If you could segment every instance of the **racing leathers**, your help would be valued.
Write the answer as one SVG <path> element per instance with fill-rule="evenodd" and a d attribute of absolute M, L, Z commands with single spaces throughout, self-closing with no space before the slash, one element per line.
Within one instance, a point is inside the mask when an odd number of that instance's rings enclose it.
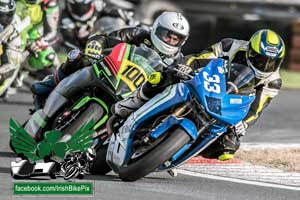
<path fill-rule="evenodd" d="M 278 93 L 282 85 L 282 81 L 278 69 L 268 77 L 264 79 L 256 79 L 256 93 L 254 102 L 251 105 L 251 107 L 247 115 L 242 122 L 235 126 L 235 133 L 233 132 L 226 134 L 220 138 L 211 145 L 202 153 L 205 157 L 214 158 L 219 157 L 222 161 L 232 157 L 233 153 L 238 149 L 240 144 L 239 137 L 245 134 L 246 130 L 249 125 L 253 125 L 257 120 L 261 114 L 264 109 L 269 105 L 271 101 Z M 246 59 L 246 53 L 248 49 L 248 41 L 226 38 L 208 48 L 200 53 L 189 56 L 186 62 L 187 65 L 198 65 L 201 59 L 210 58 L 218 58 L 216 57 L 227 59 L 229 62 L 242 64 L 248 66 Z"/>
<path fill-rule="evenodd" d="M 58 4 L 56 0 L 43 0 L 39 3 L 35 4 L 26 3 L 26 0 L 17 1 L 17 6 L 16 13 L 22 20 L 29 16 L 31 23 L 31 27 L 28 29 L 27 34 L 28 41 L 27 44 L 27 49 L 29 53 L 28 61 L 29 65 L 29 71 L 35 71 L 46 70 L 52 67 L 58 67 L 59 63 L 58 58 L 56 53 L 51 45 L 57 41 L 57 34 L 59 15 L 59 9 Z"/>
<path fill-rule="evenodd" d="M 68 9 L 65 9 L 62 13 L 60 24 L 60 28 L 63 38 L 63 43 L 69 48 L 74 49 L 84 49 L 87 42 L 89 36 L 94 33 L 101 33 L 101 34 L 123 28 L 125 25 L 129 25 L 131 19 L 129 15 L 131 13 L 124 10 L 109 7 L 104 4 L 100 11 L 96 8 L 93 8 L 93 12 L 91 16 L 86 16 L 86 18 L 81 18 L 77 19 L 68 12 Z M 102 28 L 103 24 L 98 24 L 99 20 L 105 18 L 113 20 L 110 25 L 110 27 L 104 27 L 103 31 Z"/>
<path fill-rule="evenodd" d="M 3 29 L 0 34 L 1 41 L 0 42 L 0 96 L 5 97 L 7 93 L 6 93 L 9 88 L 13 82 L 15 80 L 20 69 L 20 65 L 22 61 L 22 55 L 25 49 L 26 45 L 26 30 L 30 24 L 30 18 L 25 18 L 22 22 L 17 15 L 14 15 L 12 23 Z"/>
<path fill-rule="evenodd" d="M 239 147 L 240 143 L 239 137 L 245 134 L 247 127 L 255 122 L 261 114 L 262 110 L 268 106 L 270 102 L 278 93 L 281 87 L 281 79 L 278 70 L 264 80 L 256 79 L 256 97 L 251 106 L 250 110 L 244 120 L 233 127 L 233 129 L 219 138 L 200 154 L 208 158 L 218 158 L 221 160 L 225 160 L 230 159 Z M 246 60 L 246 52 L 248 48 L 248 41 L 232 39 L 224 39 L 220 42 L 215 44 L 198 54 L 189 55 L 184 57 L 184 64 L 182 67 L 178 67 L 180 71 L 190 72 L 198 68 L 204 67 L 211 59 L 218 58 L 222 58 L 227 60 L 231 63 L 236 63 L 248 66 Z M 121 117 L 126 117 L 131 113 L 143 105 L 146 101 L 154 96 L 158 93 L 163 91 L 166 87 L 180 81 L 180 77 L 172 70 L 156 74 L 155 73 L 150 76 L 148 82 L 144 83 L 141 88 L 125 99 L 112 106 L 112 112 Z"/>
<path fill-rule="evenodd" d="M 153 47 L 150 38 L 150 32 L 147 30 L 139 28 L 126 28 L 113 32 L 108 35 L 94 35 L 90 37 L 87 43 L 84 54 L 78 50 L 74 50 L 69 53 L 67 62 L 62 65 L 57 71 L 54 76 L 48 76 L 48 79 L 34 84 L 32 88 L 35 98 L 36 109 L 41 108 L 41 100 L 45 100 L 50 93 L 51 99 L 56 98 L 60 104 L 53 107 L 49 106 L 46 101 L 43 111 L 39 115 L 44 121 L 51 117 L 56 113 L 59 108 L 76 94 L 81 91 L 87 86 L 97 86 L 97 77 L 91 66 L 91 62 L 99 59 L 103 49 L 112 47 L 121 42 L 125 42 L 130 44 L 139 45 L 143 44 L 151 48 Z M 163 60 L 168 64 L 177 63 L 183 57 L 180 51 L 172 57 L 168 57 L 162 56 Z M 31 131 L 31 134 L 36 135 L 37 131 Z M 41 137 L 37 136 L 35 137 L 39 138 Z"/>

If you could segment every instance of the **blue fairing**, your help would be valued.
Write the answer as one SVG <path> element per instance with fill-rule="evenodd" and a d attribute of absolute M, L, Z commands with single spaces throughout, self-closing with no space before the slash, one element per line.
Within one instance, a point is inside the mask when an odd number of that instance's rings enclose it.
<path fill-rule="evenodd" d="M 188 87 L 184 84 L 182 83 L 178 83 L 180 84 L 172 85 L 170 86 L 161 93 L 157 95 L 140 108 L 140 109 L 133 113 L 134 117 L 135 123 L 132 128 L 132 133 L 133 135 L 135 131 L 141 124 L 157 114 L 169 109 L 174 106 L 188 101 L 190 97 L 190 92 Z"/>
<path fill-rule="evenodd" d="M 178 83 L 180 84 L 172 85 L 165 89 L 162 93 L 158 94 L 150 100 L 135 112 L 130 115 L 129 119 L 130 123 L 128 123 L 128 129 L 130 132 L 128 139 L 126 143 L 127 150 L 125 158 L 126 160 L 130 159 L 132 153 L 130 147 L 132 143 L 132 139 L 135 134 L 138 127 L 142 126 L 143 122 L 145 122 L 157 114 L 169 109 L 174 106 L 183 103 L 187 102 L 190 98 L 190 92 L 187 86 L 182 83 Z M 190 125 L 189 131 L 188 129 L 187 132 L 190 133 L 192 138 L 194 138 L 196 134 L 196 130 L 195 126 L 191 126 L 191 122 L 186 120 L 182 121 L 176 120 L 172 122 L 175 124 L 175 121 L 182 124 L 183 127 L 188 128 L 188 125 Z M 166 132 L 157 131 L 156 134 L 157 138 L 161 134 Z M 163 126 L 167 129 L 171 127 Z M 167 124 L 170 125 L 171 123 Z"/>
<path fill-rule="evenodd" d="M 132 146 L 133 139 L 139 127 L 144 127 L 145 124 L 149 124 L 152 120 L 154 116 L 162 116 L 171 108 L 186 104 L 192 100 L 197 102 L 203 106 L 206 113 L 216 120 L 214 124 L 207 123 L 207 127 L 197 127 L 193 119 L 171 115 L 166 118 L 158 125 L 151 130 L 151 138 L 158 138 L 164 134 L 166 134 L 171 127 L 178 126 L 182 128 L 191 137 L 190 141 L 171 157 L 171 166 L 160 166 L 160 169 L 166 169 L 183 163 L 200 152 L 216 140 L 223 134 L 227 132 L 227 126 L 234 125 L 244 119 L 248 112 L 255 96 L 245 96 L 233 94 L 227 94 L 226 81 L 226 73 L 225 62 L 222 58 L 213 60 L 190 80 L 183 83 L 179 83 L 168 87 L 161 93 L 157 95 L 128 117 L 124 124 L 119 130 L 119 135 L 112 137 L 110 144 L 107 158 L 110 163 L 114 163 L 115 166 L 120 167 L 128 162 L 134 154 Z M 198 134 L 207 133 L 202 131 L 206 131 L 210 134 L 203 134 L 201 140 L 198 140 Z"/>
<path fill-rule="evenodd" d="M 195 140 L 197 136 L 197 129 L 194 123 L 190 120 L 189 119 L 181 118 L 180 119 L 174 116 L 170 116 L 170 117 L 166 119 L 166 121 L 156 128 L 151 134 L 151 137 L 157 139 L 155 138 L 159 138 L 161 135 L 166 133 L 169 128 L 175 126 L 173 125 L 178 125 L 184 129 L 191 137 L 191 138 Z"/>
<path fill-rule="evenodd" d="M 192 79 L 188 83 L 189 87 L 193 92 L 200 102 L 205 108 L 208 113 L 217 119 L 222 121 L 228 124 L 233 125 L 237 123 L 245 118 L 255 97 L 253 96 L 243 96 L 230 94 L 226 94 L 226 90 L 225 63 L 224 59 L 215 59 L 210 62 L 203 70 Z"/>

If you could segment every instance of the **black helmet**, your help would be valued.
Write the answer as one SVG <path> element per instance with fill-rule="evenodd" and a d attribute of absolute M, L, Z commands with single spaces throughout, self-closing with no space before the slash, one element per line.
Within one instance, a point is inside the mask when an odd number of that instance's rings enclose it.
<path fill-rule="evenodd" d="M 84 22 L 88 21 L 94 14 L 95 10 L 95 1 L 93 0 L 67 0 L 66 5 L 67 9 L 70 14 L 74 19 L 79 21 Z"/>
<path fill-rule="evenodd" d="M 15 0 L 0 0 L 0 24 L 4 27 L 5 27 L 10 24 L 11 24 L 12 20 L 13 20 L 13 16 L 15 12 L 16 8 Z"/>

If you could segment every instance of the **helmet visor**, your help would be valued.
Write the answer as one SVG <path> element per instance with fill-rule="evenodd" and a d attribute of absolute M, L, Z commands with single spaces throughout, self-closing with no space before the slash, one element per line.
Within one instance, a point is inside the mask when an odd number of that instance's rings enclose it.
<path fill-rule="evenodd" d="M 72 14 L 70 15 L 76 16 L 78 18 L 84 18 L 88 16 L 92 16 L 92 15 L 94 12 L 94 4 L 90 3 L 80 3 L 76 2 L 74 3 L 70 3 L 67 5 L 70 13 Z"/>
<path fill-rule="evenodd" d="M 262 55 L 253 50 L 251 46 L 248 52 L 248 58 L 252 65 L 258 70 L 262 72 L 274 72 L 279 68 L 281 63 L 283 59 L 281 58 L 272 58 L 265 56 Z"/>
<path fill-rule="evenodd" d="M 155 33 L 158 37 L 161 40 L 165 43 L 171 46 L 177 47 L 181 47 L 184 43 L 187 37 L 173 31 L 167 29 L 161 26 L 158 26 L 155 32 Z"/>
<path fill-rule="evenodd" d="M 26 0 L 26 3 L 29 4 L 35 4 L 40 3 L 36 0 Z"/>
<path fill-rule="evenodd" d="M 0 24 L 5 27 L 9 25 L 9 23 L 10 25 L 13 19 L 14 12 L 4 13 L 0 12 Z"/>

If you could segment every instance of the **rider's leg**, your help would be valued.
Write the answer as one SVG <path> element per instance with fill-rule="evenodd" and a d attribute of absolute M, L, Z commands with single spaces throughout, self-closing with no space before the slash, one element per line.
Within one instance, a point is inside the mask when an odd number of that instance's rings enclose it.
<path fill-rule="evenodd" d="M 112 106 L 111 111 L 115 114 L 121 117 L 125 118 L 131 114 L 133 112 L 146 103 L 149 99 L 153 97 L 157 94 L 161 92 L 168 86 L 173 83 L 173 79 L 165 73 L 156 72 L 152 74 L 151 74 L 147 82 L 144 83 L 138 90 L 134 92 L 123 100 L 118 102 Z"/>
<path fill-rule="evenodd" d="M 80 91 L 84 91 L 85 88 L 89 86 L 97 86 L 98 82 L 98 78 L 91 67 L 87 67 L 74 73 L 60 82 L 54 90 L 50 94 L 47 100 L 43 109 L 36 112 L 34 114 L 26 125 L 25 128 L 30 134 L 38 140 L 42 139 L 41 132 L 45 125 L 48 119 L 53 117 L 57 112 L 58 110 L 62 108 L 69 99 L 73 98 L 76 93 L 77 95 Z"/>

